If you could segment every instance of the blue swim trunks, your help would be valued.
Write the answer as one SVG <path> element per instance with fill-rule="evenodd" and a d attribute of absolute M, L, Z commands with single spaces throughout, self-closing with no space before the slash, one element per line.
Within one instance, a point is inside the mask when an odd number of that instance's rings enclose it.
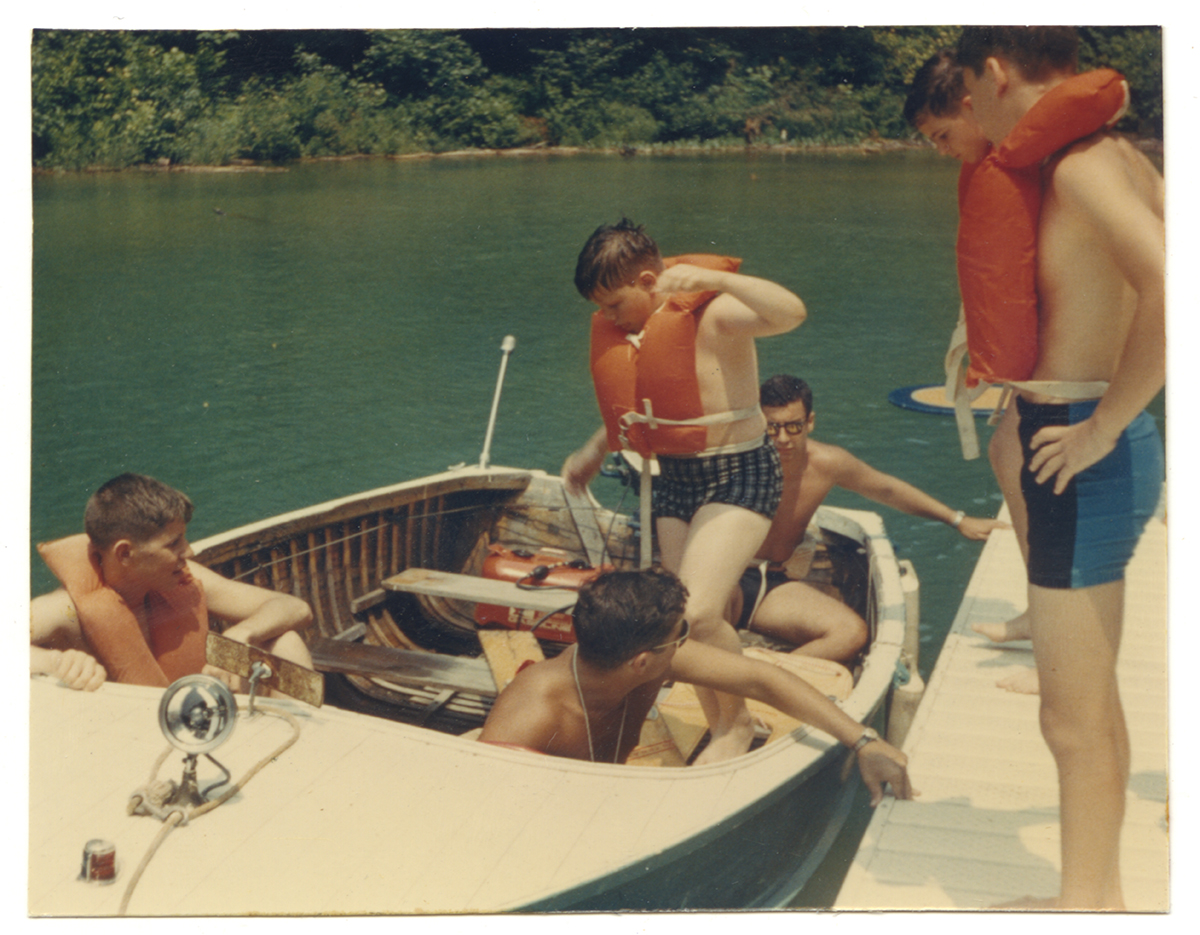
<path fill-rule="evenodd" d="M 1147 522 L 1157 508 L 1164 479 L 1164 458 L 1162 442 L 1152 417 L 1144 411 L 1130 424 L 1111 453 L 1072 479 L 1061 495 L 1054 494 L 1054 479 L 1039 485 L 1028 466 L 1032 453 L 1030 440 L 1044 426 L 1074 425 L 1089 418 L 1099 400 L 1059 404 L 1040 404 L 1018 397 L 1019 431 L 1024 460 L 1020 480 L 1029 518 L 1029 582 L 1040 587 L 1062 589 L 1084 588 L 1123 579 L 1126 567 Z"/>

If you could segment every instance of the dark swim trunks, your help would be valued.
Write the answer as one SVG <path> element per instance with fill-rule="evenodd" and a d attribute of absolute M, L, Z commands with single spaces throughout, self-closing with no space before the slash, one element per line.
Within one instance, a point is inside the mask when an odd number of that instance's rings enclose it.
<path fill-rule="evenodd" d="M 742 609 L 738 620 L 734 625 L 737 630 L 749 629 L 752 616 L 759 604 L 759 593 L 763 585 L 763 571 L 761 565 L 754 565 L 747 568 L 740 579 L 739 584 L 743 597 Z M 767 569 L 766 574 L 766 581 L 763 599 L 777 587 L 791 580 L 785 571 Z"/>
<path fill-rule="evenodd" d="M 782 471 L 777 450 L 772 442 L 764 436 L 762 444 L 750 451 L 694 457 L 659 457 L 660 473 L 653 486 L 653 513 L 655 517 L 671 517 L 690 522 L 699 508 L 709 503 L 731 504 L 773 519 L 782 495 Z"/>
<path fill-rule="evenodd" d="M 1059 404 L 1037 404 L 1018 397 L 1019 431 L 1024 459 L 1020 482 L 1029 518 L 1029 582 L 1040 587 L 1063 589 L 1083 588 L 1123 579 L 1126 567 L 1146 524 L 1157 508 L 1164 478 L 1163 445 L 1152 417 L 1144 411 L 1129 425 L 1110 454 L 1072 479 L 1061 495 L 1054 494 L 1054 478 L 1040 485 L 1027 467 L 1031 457 L 1030 440 L 1043 426 L 1074 425 L 1089 418 L 1099 400 Z"/>

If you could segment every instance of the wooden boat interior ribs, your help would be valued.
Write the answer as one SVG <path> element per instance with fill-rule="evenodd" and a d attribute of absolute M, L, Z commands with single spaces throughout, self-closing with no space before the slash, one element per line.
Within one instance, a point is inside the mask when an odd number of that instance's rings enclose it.
<path fill-rule="evenodd" d="M 312 605 L 314 620 L 306 637 L 318 668 L 326 672 L 326 700 L 341 707 L 456 734 L 481 726 L 498 689 L 482 653 L 471 601 L 386 590 L 382 583 L 408 569 L 430 569 L 478 577 L 490 544 L 533 551 L 549 546 L 587 562 L 586 536 L 603 541 L 603 562 L 624 568 L 637 567 L 639 545 L 636 521 L 593 504 L 591 511 L 571 510 L 559 479 L 534 470 L 466 468 L 337 500 L 247 526 L 196 543 L 197 560 L 223 575 L 298 596 Z M 868 560 L 860 541 L 825 530 L 803 580 L 850 604 L 873 627 Z M 562 650 L 564 643 L 543 640 L 540 645 L 546 656 Z M 790 648 L 751 637 L 752 643 L 785 650 Z"/>

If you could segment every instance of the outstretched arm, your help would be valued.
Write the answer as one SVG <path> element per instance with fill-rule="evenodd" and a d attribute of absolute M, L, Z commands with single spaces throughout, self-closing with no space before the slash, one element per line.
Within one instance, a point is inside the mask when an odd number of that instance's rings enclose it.
<path fill-rule="evenodd" d="M 761 701 L 832 736 L 842 744 L 852 747 L 863 735 L 864 727 L 807 682 L 784 669 L 691 640 L 677 650 L 671 665 L 671 677 L 694 684 Z M 897 798 L 910 799 L 914 794 L 907 772 L 907 757 L 884 740 L 869 742 L 859 750 L 858 761 L 864 782 L 870 791 L 872 807 L 881 801 L 884 783 L 890 784 Z"/>
<path fill-rule="evenodd" d="M 228 579 L 195 562 L 189 562 L 189 572 L 202 583 L 210 612 L 232 623 L 222 634 L 227 637 L 245 643 L 259 645 L 277 638 L 285 633 L 302 629 L 312 621 L 312 611 L 306 602 L 291 595 Z"/>
<path fill-rule="evenodd" d="M 678 263 L 658 274 L 655 289 L 661 295 L 686 292 L 717 291 L 738 301 L 732 302 L 718 298 L 710 307 L 710 312 L 720 316 L 722 327 L 743 332 L 753 336 L 766 336 L 784 333 L 800 325 L 806 319 L 806 306 L 794 293 L 780 285 L 761 278 Z"/>
<path fill-rule="evenodd" d="M 912 515 L 937 520 L 953 527 L 968 540 L 985 540 L 992 530 L 1012 528 L 1009 524 L 998 520 L 962 515 L 911 484 L 876 469 L 841 449 L 837 449 L 836 458 L 840 466 L 835 476 L 838 485 L 874 501 Z"/>

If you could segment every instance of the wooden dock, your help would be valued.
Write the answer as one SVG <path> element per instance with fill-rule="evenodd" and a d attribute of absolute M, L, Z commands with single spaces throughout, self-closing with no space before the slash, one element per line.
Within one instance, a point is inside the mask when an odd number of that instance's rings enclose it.
<path fill-rule="evenodd" d="M 1034 665 L 1029 642 L 998 645 L 971 630 L 972 623 L 1009 620 L 1025 609 L 1025 577 L 1015 535 L 994 532 L 984 549 L 904 746 L 919 799 L 908 803 L 886 798 L 872 819 L 835 904 L 838 909 L 985 909 L 1022 896 L 1049 897 L 1058 893 L 1060 860 L 1056 770 L 1039 732 L 1037 696 L 1016 694 L 996 687 L 996 681 L 1018 667 Z M 1132 760 L 1121 854 L 1123 890 L 1129 912 L 1165 912 L 1170 910 L 1167 773 L 1168 746 L 1166 527 L 1157 519 L 1151 522 L 1131 562 L 1127 579 L 1126 623 L 1117 672 L 1131 738 Z"/>

